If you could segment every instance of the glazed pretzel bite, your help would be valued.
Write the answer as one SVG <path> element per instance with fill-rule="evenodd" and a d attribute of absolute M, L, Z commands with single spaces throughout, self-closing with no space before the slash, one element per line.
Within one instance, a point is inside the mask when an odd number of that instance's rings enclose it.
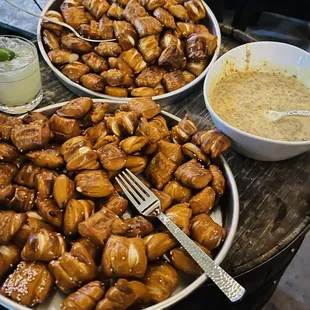
<path fill-rule="evenodd" d="M 100 73 L 107 70 L 108 68 L 107 62 L 104 58 L 100 56 L 96 53 L 95 52 L 91 52 L 87 54 L 84 54 L 82 57 L 83 62 L 87 64 L 94 72 L 99 73 Z"/>
<path fill-rule="evenodd" d="M 42 32 L 43 36 L 42 39 L 44 44 L 48 47 L 49 50 L 58 50 L 61 48 L 60 45 L 59 39 L 55 34 L 50 31 L 46 29 Z"/>
<path fill-rule="evenodd" d="M 67 64 L 62 68 L 62 73 L 68 77 L 71 80 L 77 83 L 79 83 L 80 78 L 85 74 L 89 73 L 90 69 L 88 66 L 78 61 L 74 61 L 74 62 Z"/>
<path fill-rule="evenodd" d="M 83 54 L 88 53 L 90 52 L 92 48 L 91 44 L 86 41 L 76 37 L 73 37 L 68 35 L 62 37 L 61 40 L 62 47 L 71 51 L 75 53 L 79 53 Z"/>
<path fill-rule="evenodd" d="M 42 27 L 51 31 L 57 35 L 58 36 L 60 36 L 63 29 L 63 26 L 47 21 L 43 21 L 42 23 Z M 62 15 L 58 12 L 56 11 L 50 10 L 46 12 L 45 16 L 50 18 L 62 22 L 64 22 Z"/>
<path fill-rule="evenodd" d="M 62 65 L 68 63 L 72 63 L 77 61 L 79 57 L 78 54 L 74 53 L 73 53 L 70 51 L 63 50 L 57 49 L 52 49 L 48 54 L 48 56 L 50 60 L 53 64 L 60 65 Z"/>
<path fill-rule="evenodd" d="M 82 5 L 88 10 L 90 14 L 98 20 L 107 12 L 110 6 L 108 2 L 105 0 L 83 0 Z"/>
<path fill-rule="evenodd" d="M 48 117 L 38 112 L 30 112 L 20 123 L 0 114 L 0 137 L 0 276 L 2 283 L 1 293 L 26 306 L 31 307 L 46 300 L 54 283 L 59 292 L 69 294 L 59 309 L 141 309 L 165 300 L 171 296 L 179 282 L 178 270 L 198 277 L 203 271 L 162 224 L 156 221 L 134 213 L 130 202 L 114 178 L 125 168 L 130 169 L 161 201 L 161 210 L 208 255 L 220 246 L 226 235 L 226 229 L 214 222 L 208 212 L 220 202 L 225 190 L 226 181 L 220 167 L 216 166 L 218 156 L 229 147 L 230 141 L 218 130 L 200 131 L 189 115 L 173 126 L 151 97 L 135 98 L 120 104 L 114 113 L 109 110 L 109 104 L 86 97 L 71 100 Z M 157 60 L 138 73 L 140 64 L 127 57 L 133 54 L 146 63 L 135 47 L 131 47 L 125 36 L 119 57 L 98 56 L 93 50 L 84 54 L 84 62 L 94 62 L 93 66 L 105 76 L 112 70 L 121 71 L 132 83 L 131 87 L 109 86 L 132 92 L 147 89 L 153 90 L 163 88 L 170 76 L 190 81 L 193 75 L 190 71 L 175 70 L 170 72 L 155 64 Z M 123 4 L 116 2 L 119 6 L 133 6 L 151 15 L 152 11 L 143 8 L 164 9 L 182 4 L 170 0 L 164 4 L 162 0 L 141 0 L 140 4 L 134 1 Z M 191 35 L 176 37 L 171 30 L 167 29 L 162 44 L 178 46 L 184 51 L 184 43 Z M 99 18 L 113 29 L 113 22 L 121 29 L 133 30 L 133 25 L 126 21 L 109 21 L 105 15 Z M 65 0 L 61 9 L 81 7 L 82 0 Z M 38 148 L 26 133 L 26 128 L 40 137 Z M 197 25 L 197 34 L 206 37 L 206 29 Z M 96 22 L 90 13 L 86 12 L 88 22 Z M 160 36 L 152 34 L 152 40 L 160 41 Z M 97 73 L 83 75 L 81 82 L 89 77 Z M 110 66 L 105 70 L 99 69 L 101 65 Z M 149 39 L 147 35 L 139 40 Z"/>
<path fill-rule="evenodd" d="M 138 36 L 133 26 L 129 23 L 125 21 L 113 21 L 113 29 L 116 37 L 123 51 L 128 50 L 134 47 L 137 42 Z"/>
<path fill-rule="evenodd" d="M 155 35 L 151 35 L 140 39 L 138 44 L 138 48 L 143 57 L 146 62 L 151 62 L 159 57 L 161 53 L 161 48 L 159 47 L 159 43 Z"/>

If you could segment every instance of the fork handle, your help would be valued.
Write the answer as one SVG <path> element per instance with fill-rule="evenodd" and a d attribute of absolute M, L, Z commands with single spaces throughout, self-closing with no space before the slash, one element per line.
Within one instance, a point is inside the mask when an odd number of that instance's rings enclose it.
<path fill-rule="evenodd" d="M 164 214 L 160 213 L 157 217 L 167 228 L 170 232 L 203 270 L 206 274 L 219 288 L 230 300 L 231 302 L 235 302 L 241 299 L 245 293 L 245 289 L 226 272 L 218 265 L 206 254 L 173 222 Z"/>

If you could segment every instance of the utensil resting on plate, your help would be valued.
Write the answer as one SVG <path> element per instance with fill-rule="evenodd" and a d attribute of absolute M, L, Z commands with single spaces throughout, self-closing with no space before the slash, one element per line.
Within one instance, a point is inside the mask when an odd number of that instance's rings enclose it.
<path fill-rule="evenodd" d="M 127 197 L 140 213 L 145 216 L 153 216 L 158 218 L 191 256 L 207 275 L 233 303 L 241 299 L 245 293 L 245 289 L 218 265 L 195 244 L 182 230 L 163 213 L 161 211 L 161 205 L 159 200 L 135 175 L 127 169 L 116 177 L 116 180 Z"/>
<path fill-rule="evenodd" d="M 51 18 L 49 18 L 40 14 L 39 14 L 29 11 L 26 9 L 8 0 L 4 0 L 5 2 L 18 9 L 28 14 L 42 19 L 62 26 L 69 29 L 69 30 L 73 32 L 75 36 L 83 40 L 90 42 L 96 43 L 105 42 L 109 42 L 114 41 L 117 39 L 99 40 L 86 38 L 80 35 L 74 28 L 67 24 Z"/>
<path fill-rule="evenodd" d="M 291 116 L 310 116 L 310 110 L 300 110 L 282 111 L 278 111 L 268 110 L 265 112 L 265 116 L 268 118 L 273 121 L 276 121 L 282 118 L 282 117 Z"/>

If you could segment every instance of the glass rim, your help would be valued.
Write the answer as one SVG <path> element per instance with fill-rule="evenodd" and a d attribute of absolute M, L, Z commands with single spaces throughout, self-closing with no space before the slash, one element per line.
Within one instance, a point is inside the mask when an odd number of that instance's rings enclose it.
<path fill-rule="evenodd" d="M 22 39 L 20 40 L 24 41 L 30 45 L 34 51 L 33 59 L 28 63 L 19 68 L 12 70 L 11 70 L 7 72 L 0 72 L 0 75 L 10 74 L 10 73 L 18 71 L 23 69 L 34 63 L 38 57 L 38 54 L 37 49 L 33 42 L 23 37 L 14 35 L 9 35 L 3 34 L 5 35 L 0 35 L 0 37 L 4 37 L 15 38 Z"/>

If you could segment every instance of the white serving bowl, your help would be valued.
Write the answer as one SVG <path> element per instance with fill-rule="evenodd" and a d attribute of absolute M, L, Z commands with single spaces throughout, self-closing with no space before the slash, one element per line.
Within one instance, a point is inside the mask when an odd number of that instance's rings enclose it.
<path fill-rule="evenodd" d="M 310 141 L 299 141 L 293 142 L 276 140 L 260 137 L 243 131 L 230 125 L 218 116 L 213 109 L 209 99 L 209 95 L 212 89 L 221 78 L 233 70 L 243 71 L 260 69 L 260 71 L 265 72 L 279 70 L 285 74 L 290 75 L 295 74 L 298 80 L 310 88 L 310 54 L 299 48 L 288 44 L 276 42 L 255 42 L 242 45 L 231 50 L 218 59 L 210 69 L 205 79 L 204 86 L 204 98 L 206 106 L 217 128 L 232 139 L 232 145 L 233 149 L 243 155 L 257 160 L 266 161 L 275 161 L 284 160 L 295 156 L 310 150 Z M 310 97 L 309 99 L 309 110 L 310 108 Z"/>
<path fill-rule="evenodd" d="M 221 33 L 217 19 L 208 5 L 203 1 L 207 13 L 206 17 L 199 22 L 207 26 L 211 34 L 217 36 L 217 46 L 210 62 L 203 72 L 191 82 L 184 86 L 174 91 L 166 93 L 162 95 L 154 96 L 153 99 L 159 104 L 176 102 L 180 98 L 184 98 L 185 94 L 189 93 L 205 76 L 209 69 L 219 56 L 221 41 Z M 63 84 L 71 91 L 79 96 L 88 96 L 94 98 L 102 98 L 112 100 L 128 101 L 130 98 L 115 97 L 107 95 L 103 93 L 93 91 L 83 86 L 72 81 L 61 72 L 49 59 L 42 40 L 42 19 L 40 19 L 37 26 L 37 39 L 40 52 L 45 61 L 60 81 Z M 46 4 L 41 15 L 45 15 L 48 10 L 53 10 L 60 11 L 60 6 L 63 0 L 49 0 Z"/>

